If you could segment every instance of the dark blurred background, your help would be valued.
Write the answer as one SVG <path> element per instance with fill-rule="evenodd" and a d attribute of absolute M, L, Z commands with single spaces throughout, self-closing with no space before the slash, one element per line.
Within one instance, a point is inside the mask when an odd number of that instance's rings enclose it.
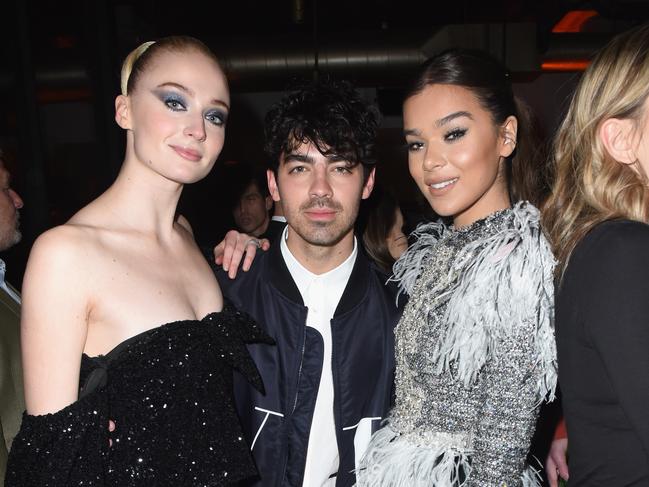
<path fill-rule="evenodd" d="M 224 150 L 209 178 L 186 189 L 181 203 L 202 245 L 210 245 L 232 224 L 223 202 L 226 187 L 220 176 L 224 161 L 238 161 L 263 165 L 262 122 L 266 109 L 299 80 L 324 75 L 354 80 L 368 100 L 376 101 L 384 117 L 378 142 L 380 159 L 379 180 L 395 191 L 408 215 L 424 213 L 407 172 L 401 130 L 400 106 L 404 83 L 426 57 L 450 46 L 484 48 L 500 58 L 510 67 L 517 92 L 534 108 L 545 140 L 551 135 L 580 74 L 594 51 L 615 34 L 649 18 L 648 1 L 632 0 L 569 1 L 471 0 L 456 2 L 393 0 L 293 0 L 185 2 L 154 0 L 40 2 L 5 0 L 2 5 L 0 85 L 4 94 L 0 109 L 0 140 L 17 189 L 26 202 L 22 215 L 24 242 L 7 255 L 10 282 L 20 284 L 27 254 L 37 234 L 64 221 L 108 186 L 119 170 L 124 148 L 124 136 L 113 121 L 113 101 L 118 92 L 120 63 L 125 55 L 140 42 L 171 34 L 188 34 L 202 39 L 220 56 L 230 81 L 233 101 Z"/>

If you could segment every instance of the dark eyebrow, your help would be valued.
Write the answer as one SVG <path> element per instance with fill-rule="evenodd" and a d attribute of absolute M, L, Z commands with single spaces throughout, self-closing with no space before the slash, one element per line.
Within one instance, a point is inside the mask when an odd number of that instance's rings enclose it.
<path fill-rule="evenodd" d="M 473 116 L 469 112 L 463 111 L 459 111 L 450 114 L 436 121 L 435 124 L 436 127 L 440 127 L 445 125 L 457 118 L 466 117 L 473 120 Z"/>
<path fill-rule="evenodd" d="M 334 153 L 333 153 L 326 156 L 328 162 L 331 163 L 342 162 L 346 162 L 351 164 L 351 162 L 346 156 Z"/>
<path fill-rule="evenodd" d="M 308 154 L 290 153 L 284 156 L 284 163 L 293 162 L 297 162 L 309 164 L 314 164 L 314 158 Z M 344 162 L 351 166 L 352 164 L 346 157 L 336 154 L 331 154 L 326 156 L 327 162 L 329 164 Z"/>
<path fill-rule="evenodd" d="M 284 162 L 292 162 L 313 163 L 313 158 L 307 154 L 291 153 L 284 155 Z"/>
<path fill-rule="evenodd" d="M 171 87 L 175 88 L 186 93 L 191 96 L 195 93 L 190 89 L 181 84 L 173 82 L 166 82 L 157 86 L 156 88 Z M 220 105 L 224 106 L 229 111 L 229 105 L 225 102 L 216 98 L 211 100 L 212 104 Z"/>
<path fill-rule="evenodd" d="M 421 135 L 421 132 L 419 130 L 415 129 L 404 129 L 403 133 L 405 137 L 406 136 L 417 136 Z"/>

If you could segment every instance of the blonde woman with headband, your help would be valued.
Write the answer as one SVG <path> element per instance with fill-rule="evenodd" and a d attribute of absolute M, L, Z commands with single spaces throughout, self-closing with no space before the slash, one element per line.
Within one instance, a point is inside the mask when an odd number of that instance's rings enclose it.
<path fill-rule="evenodd" d="M 253 322 L 224 303 L 218 284 L 196 245 L 188 222 L 176 213 L 183 185 L 200 180 L 210 172 L 222 148 L 230 102 L 227 81 L 213 53 L 200 41 L 187 37 L 171 37 L 141 45 L 126 58 L 122 72 L 122 92 L 115 101 L 115 120 L 126 131 L 126 156 L 114 185 L 61 226 L 45 232 L 33 246 L 26 272 L 23 291 L 22 341 L 27 411 L 9 457 L 7 486 L 92 485 L 97 486 L 226 485 L 256 473 L 244 441 L 232 403 L 232 367 L 240 371 L 261 389 L 260 377 L 245 348 L 246 341 L 269 341 Z"/>
<path fill-rule="evenodd" d="M 580 81 L 566 117 L 556 137 L 554 153 L 557 180 L 544 210 L 544 224 L 559 262 L 557 269 L 556 324 L 559 373 L 568 436 L 570 487 L 614 485 L 649 486 L 649 224 L 649 48 L 649 24 L 615 37 L 596 57 Z"/>

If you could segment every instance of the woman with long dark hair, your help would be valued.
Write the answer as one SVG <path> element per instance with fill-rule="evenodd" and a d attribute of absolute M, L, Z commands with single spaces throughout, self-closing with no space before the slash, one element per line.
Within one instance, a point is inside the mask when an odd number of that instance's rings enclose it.
<path fill-rule="evenodd" d="M 391 192 L 384 189 L 375 187 L 371 196 L 367 201 L 368 205 L 366 220 L 362 236 L 363 246 L 369 257 L 375 262 L 377 266 L 389 276 L 392 272 L 392 268 L 395 262 L 407 248 L 408 244 L 407 236 L 403 233 L 404 220 L 399 203 Z"/>
<path fill-rule="evenodd" d="M 554 258 L 540 228 L 540 214 L 533 204 L 538 202 L 540 184 L 525 110 L 514 98 L 508 73 L 500 63 L 483 52 L 450 49 L 427 61 L 407 95 L 403 109 L 410 172 L 434 212 L 447 220 L 418 226 L 414 234 L 417 240 L 395 265 L 395 277 L 410 299 L 396 330 L 396 404 L 383 428 L 375 434 L 356 475 L 360 486 L 501 486 L 534 485 L 539 481 L 532 470 L 526 468 L 526 458 L 541 402 L 554 394 L 556 375 L 552 314 Z"/>

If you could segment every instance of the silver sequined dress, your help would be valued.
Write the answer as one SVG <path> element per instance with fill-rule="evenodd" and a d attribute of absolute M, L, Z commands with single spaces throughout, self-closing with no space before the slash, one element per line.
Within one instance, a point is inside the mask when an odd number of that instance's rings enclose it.
<path fill-rule="evenodd" d="M 358 486 L 389 487 L 448 486 L 512 487 L 539 483 L 536 475 L 525 463 L 540 404 L 545 396 L 553 397 L 556 380 L 556 355 L 552 322 L 552 274 L 554 263 L 548 244 L 540 231 L 538 209 L 522 201 L 513 208 L 496 213 L 465 228 L 454 230 L 437 223 L 420 226 L 416 232 L 418 240 L 395 265 L 395 276 L 410 299 L 396 330 L 396 404 L 385 426 L 375 434 L 357 473 Z"/>

